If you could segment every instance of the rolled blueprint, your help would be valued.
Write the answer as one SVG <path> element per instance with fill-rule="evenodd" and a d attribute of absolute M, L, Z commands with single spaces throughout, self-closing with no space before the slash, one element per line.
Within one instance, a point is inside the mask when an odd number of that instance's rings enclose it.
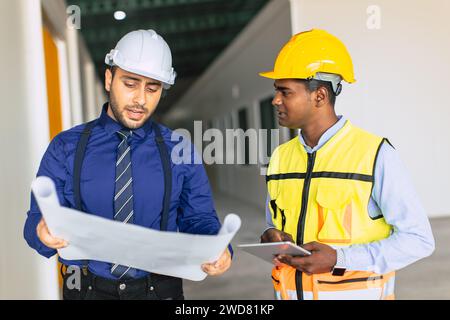
<path fill-rule="evenodd" d="M 202 281 L 207 275 L 200 269 L 203 263 L 216 261 L 227 247 L 241 226 L 241 220 L 237 214 L 230 214 L 225 217 L 223 225 L 218 235 L 196 235 L 173 232 L 163 232 L 136 225 L 122 223 L 60 206 L 54 183 L 49 177 L 38 177 L 32 184 L 32 190 L 51 234 L 55 237 L 65 240 L 69 243 L 68 247 L 58 250 L 59 255 L 65 260 L 94 260 L 125 265 L 150 272 L 188 279 L 195 281 Z"/>
<path fill-rule="evenodd" d="M 43 176 L 44 177 L 39 177 L 32 182 L 31 188 L 33 192 L 35 197 L 40 199 L 41 202 L 47 203 L 51 205 L 59 206 L 60 204 L 57 195 L 54 183 L 50 178 Z"/>

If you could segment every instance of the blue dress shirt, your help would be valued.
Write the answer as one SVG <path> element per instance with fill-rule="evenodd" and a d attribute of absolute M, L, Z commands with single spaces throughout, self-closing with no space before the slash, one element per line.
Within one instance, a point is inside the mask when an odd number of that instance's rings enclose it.
<path fill-rule="evenodd" d="M 81 189 L 82 207 L 86 212 L 108 219 L 113 219 L 113 203 L 116 173 L 115 168 L 117 149 L 120 139 L 117 133 L 123 127 L 107 115 L 107 103 L 96 125 L 93 129 L 86 151 L 81 176 Z M 202 164 L 195 164 L 172 164 L 172 188 L 168 224 L 168 231 L 176 231 L 193 234 L 217 234 L 221 226 L 215 211 L 208 178 Z M 155 142 L 155 134 L 149 119 L 142 128 L 135 130 L 130 138 L 134 202 L 134 224 L 153 229 L 159 230 L 164 191 L 164 178 L 161 158 Z M 74 208 L 73 177 L 74 156 L 84 125 L 80 125 L 61 133 L 54 138 L 43 156 L 37 176 L 48 176 L 54 181 L 61 206 Z M 29 245 L 46 258 L 57 254 L 56 250 L 46 247 L 37 236 L 36 228 L 42 216 L 32 194 L 30 208 L 24 229 L 24 236 Z M 111 279 L 116 279 L 111 273 L 111 263 L 90 260 L 88 266 L 89 270 L 99 276 Z M 168 147 L 169 155 L 178 141 L 171 141 L 172 131 L 159 124 L 165 142 Z M 61 263 L 81 265 L 82 261 L 65 261 L 60 258 Z M 147 272 L 139 270 L 135 278 L 146 276 Z M 190 158 L 194 157 L 194 147 Z"/>
<path fill-rule="evenodd" d="M 395 149 L 387 143 L 382 144 L 375 165 L 374 177 L 375 181 L 368 207 L 369 215 L 374 218 L 382 215 L 387 223 L 393 226 L 393 232 L 389 238 L 367 244 L 360 244 L 342 248 L 337 247 L 338 261 L 342 261 L 347 270 L 369 271 L 383 274 L 391 271 L 398 270 L 420 259 L 430 255 L 434 250 L 435 245 L 430 224 L 423 206 L 413 186 L 412 180 Z M 331 127 L 321 136 L 317 145 L 313 148 L 307 145 L 302 135 L 299 133 L 299 139 L 308 154 L 318 150 L 345 125 L 346 119 L 340 115 L 338 122 Z M 268 204 L 270 200 L 268 195 L 266 207 L 266 220 L 268 228 L 274 228 Z"/>

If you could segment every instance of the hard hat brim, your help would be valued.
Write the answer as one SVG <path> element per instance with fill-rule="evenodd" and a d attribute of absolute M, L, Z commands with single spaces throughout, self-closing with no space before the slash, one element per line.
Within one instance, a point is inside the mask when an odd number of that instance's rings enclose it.
<path fill-rule="evenodd" d="M 260 76 L 265 78 L 274 79 L 274 73 L 273 71 L 270 71 L 266 72 L 260 72 L 259 74 Z"/>
<path fill-rule="evenodd" d="M 265 78 L 274 79 L 272 80 L 289 79 L 307 79 L 308 77 L 304 75 L 300 75 L 284 74 L 278 73 L 275 71 L 269 71 L 267 72 L 263 72 L 259 73 L 260 76 Z"/>
<path fill-rule="evenodd" d="M 142 72 L 141 70 L 137 70 L 133 68 L 126 66 L 122 65 L 121 63 L 115 62 L 114 61 L 114 66 L 116 66 L 128 72 L 133 73 L 138 75 L 156 80 L 161 82 L 165 89 L 168 89 L 175 84 L 175 79 L 171 80 L 165 79 L 157 75 L 146 72 Z"/>
<path fill-rule="evenodd" d="M 287 78 L 288 77 L 283 77 L 275 72 L 273 71 L 268 71 L 266 72 L 262 72 L 258 74 L 262 77 L 276 80 L 279 79 Z"/>

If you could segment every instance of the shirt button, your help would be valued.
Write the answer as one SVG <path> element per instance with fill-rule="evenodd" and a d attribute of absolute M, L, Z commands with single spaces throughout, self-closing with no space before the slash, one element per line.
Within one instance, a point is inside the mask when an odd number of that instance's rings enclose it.
<path fill-rule="evenodd" d="M 119 289 L 123 291 L 124 290 L 126 289 L 126 284 L 123 284 L 123 283 L 119 285 Z"/>

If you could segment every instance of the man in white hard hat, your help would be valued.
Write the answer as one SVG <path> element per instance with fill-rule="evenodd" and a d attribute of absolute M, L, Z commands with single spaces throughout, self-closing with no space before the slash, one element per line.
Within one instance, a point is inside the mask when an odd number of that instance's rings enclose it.
<path fill-rule="evenodd" d="M 109 102 L 104 105 L 101 116 L 96 120 L 77 126 L 56 136 L 50 144 L 43 158 L 37 176 L 49 176 L 55 183 L 60 201 L 62 205 L 124 223 L 131 223 L 149 228 L 165 231 L 177 231 L 195 234 L 216 234 L 221 227 L 214 207 L 208 180 L 202 165 L 194 164 L 174 165 L 169 156 L 176 142 L 171 141 L 171 130 L 151 120 L 151 116 L 159 103 L 163 90 L 174 84 L 176 75 L 172 65 L 171 51 L 164 39 L 152 30 L 138 30 L 125 35 L 118 43 L 115 49 L 106 55 L 105 89 L 109 92 Z M 183 299 L 182 279 L 153 274 L 127 266 L 98 261 L 67 261 L 60 258 L 62 265 L 64 299 Z M 59 249 L 68 245 L 64 239 L 56 239 L 50 233 L 32 195 L 31 206 L 25 226 L 24 235 L 29 245 L 44 257 L 52 257 Z M 216 262 L 203 264 L 202 269 L 209 275 L 221 275 L 231 266 L 231 246 Z M 72 270 L 81 275 L 80 281 L 74 281 Z"/>

